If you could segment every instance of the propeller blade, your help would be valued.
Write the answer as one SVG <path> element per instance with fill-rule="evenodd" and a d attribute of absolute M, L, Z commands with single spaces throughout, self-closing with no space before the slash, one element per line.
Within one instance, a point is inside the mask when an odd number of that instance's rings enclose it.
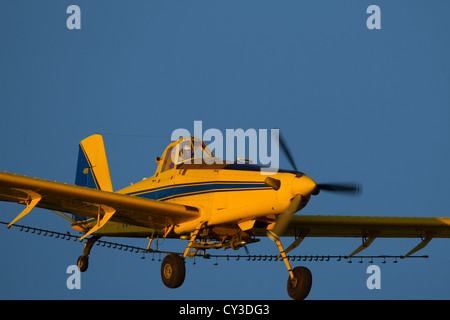
<path fill-rule="evenodd" d="M 278 216 L 277 220 L 273 229 L 267 232 L 267 236 L 273 240 L 277 240 L 280 234 L 282 234 L 286 228 L 293 214 L 298 211 L 302 198 L 303 197 L 299 194 L 292 199 L 290 204 L 286 211 L 282 213 Z"/>
<path fill-rule="evenodd" d="M 317 184 L 317 188 L 320 190 L 328 191 L 330 192 L 343 193 L 351 195 L 358 195 L 360 194 L 362 190 L 362 186 L 360 184 L 354 183 L 326 183 L 322 184 Z"/>
<path fill-rule="evenodd" d="M 352 195 L 360 195 L 362 188 L 360 184 L 354 183 L 325 183 L 321 184 L 317 184 L 316 190 L 312 194 L 316 195 L 322 190 L 332 192 L 345 194 Z M 280 147 L 282 151 L 297 174 L 299 177 L 302 173 L 298 171 L 298 170 L 291 152 L 290 151 L 285 140 L 282 136 L 280 132 L 278 132 L 278 138 Z M 271 180 L 266 180 L 265 184 L 272 187 L 276 190 L 279 188 L 279 184 L 277 182 L 275 178 Z"/>
<path fill-rule="evenodd" d="M 280 133 L 278 133 L 279 142 L 280 148 L 281 146 L 282 151 L 285 155 L 290 163 L 293 169 L 297 172 L 299 172 L 295 164 L 294 158 L 293 157 L 285 141 L 282 137 Z"/>

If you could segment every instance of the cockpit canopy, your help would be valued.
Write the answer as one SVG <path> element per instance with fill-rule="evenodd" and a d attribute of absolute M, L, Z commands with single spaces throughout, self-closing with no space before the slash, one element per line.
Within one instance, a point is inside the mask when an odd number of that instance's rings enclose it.
<path fill-rule="evenodd" d="M 171 143 L 166 149 L 162 158 L 157 157 L 156 160 L 159 164 L 157 172 L 163 172 L 175 168 L 175 166 L 182 164 L 201 164 L 206 162 L 211 163 L 214 161 L 214 155 L 209 149 L 203 141 L 195 137 L 184 137 Z"/>

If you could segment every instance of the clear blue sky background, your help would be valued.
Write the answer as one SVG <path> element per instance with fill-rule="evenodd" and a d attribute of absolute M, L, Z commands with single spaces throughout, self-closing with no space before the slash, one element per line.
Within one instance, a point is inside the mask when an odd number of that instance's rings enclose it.
<path fill-rule="evenodd" d="M 159 155 L 170 141 L 170 135 L 175 128 L 193 129 L 193 120 L 203 120 L 203 128 L 280 128 L 291 148 L 299 168 L 319 182 L 358 181 L 364 185 L 363 196 L 356 198 L 323 193 L 313 199 L 300 214 L 334 214 L 380 216 L 450 216 L 450 154 L 449 149 L 450 125 L 450 28 L 448 22 L 450 2 L 361 0 L 325 1 L 219 1 L 215 0 L 133 1 L 17 1 L 2 1 L 0 16 L 0 170 L 74 184 L 79 141 L 93 133 L 168 136 L 164 138 L 135 138 L 104 135 L 114 188 L 118 189 L 152 175 L 156 168 L 154 157 Z M 287 271 L 281 262 L 231 262 L 198 260 L 195 266 L 188 260 L 185 284 L 177 290 L 166 289 L 160 279 L 160 264 L 134 254 L 97 247 L 92 250 L 89 270 L 82 275 L 82 290 L 66 289 L 66 268 L 74 263 L 83 250 L 81 244 L 28 234 L 0 227 L 0 299 L 289 299 L 286 290 Z M 420 253 L 430 255 L 428 260 L 412 260 L 381 264 L 381 290 L 368 290 L 366 286 L 368 263 L 324 262 L 305 262 L 314 275 L 310 299 L 450 299 L 450 240 L 435 239 Z M 361 239 L 316 239 L 308 238 L 295 250 L 296 254 L 349 254 L 360 244 Z M 405 254 L 421 239 L 376 239 L 366 254 Z M 19 223 L 66 232 L 70 230 L 67 222 L 47 211 L 37 209 Z M 81 30 L 68 30 L 66 9 L 71 3 L 81 7 Z M 381 7 L 381 30 L 368 30 L 366 9 L 371 3 Z M 1 221 L 10 221 L 24 208 L 19 205 L 0 203 Z M 269 239 L 248 247 L 252 254 L 274 254 L 278 251 Z M 183 250 L 187 242 L 167 240 L 161 248 Z M 146 247 L 146 240 L 118 241 Z M 287 159 L 281 158 L 282 167 L 288 167 Z"/>

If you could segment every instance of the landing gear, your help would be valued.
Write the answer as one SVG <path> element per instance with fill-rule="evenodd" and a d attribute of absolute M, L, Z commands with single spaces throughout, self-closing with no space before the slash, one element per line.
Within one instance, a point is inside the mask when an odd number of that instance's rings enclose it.
<path fill-rule="evenodd" d="M 174 253 L 169 254 L 163 259 L 161 267 L 161 277 L 164 284 L 169 288 L 176 288 L 180 287 L 183 283 L 185 278 L 185 259 L 188 255 L 191 248 L 194 243 L 197 236 L 203 224 L 202 222 L 195 231 L 191 233 L 190 241 L 182 256 Z"/>
<path fill-rule="evenodd" d="M 80 272 L 84 272 L 88 269 L 89 261 L 89 255 L 92 247 L 97 240 L 100 239 L 100 236 L 92 236 L 87 242 L 84 247 L 83 254 L 79 257 L 77 261 L 77 265 L 79 268 Z"/>
<path fill-rule="evenodd" d="M 292 269 L 283 247 L 278 237 L 275 237 L 271 240 L 274 240 L 280 252 L 280 255 L 285 263 L 289 273 L 289 277 L 287 283 L 287 288 L 288 294 L 292 299 L 297 300 L 301 300 L 305 299 L 308 295 L 310 291 L 312 283 L 312 277 L 311 273 L 309 269 L 305 267 L 297 267 Z"/>
<path fill-rule="evenodd" d="M 289 277 L 287 283 L 287 288 L 288 294 L 292 299 L 297 300 L 301 300 L 305 299 L 308 295 L 310 291 L 312 283 L 312 277 L 311 273 L 309 269 L 305 267 L 297 267 L 293 269 L 294 278 Z"/>
<path fill-rule="evenodd" d="M 177 254 L 171 253 L 166 256 L 163 260 L 161 266 L 161 277 L 164 284 L 169 288 L 176 288 L 180 287 L 183 283 L 185 278 L 185 263 L 183 258 Z"/>
<path fill-rule="evenodd" d="M 88 269 L 89 261 L 89 256 L 87 255 L 83 255 L 79 257 L 77 261 L 77 265 L 80 271 L 80 272 L 84 272 Z"/>

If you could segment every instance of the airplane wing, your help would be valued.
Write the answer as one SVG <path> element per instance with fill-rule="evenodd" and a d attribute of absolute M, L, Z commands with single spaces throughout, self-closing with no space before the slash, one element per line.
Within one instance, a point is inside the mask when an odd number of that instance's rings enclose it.
<path fill-rule="evenodd" d="M 320 215 L 294 215 L 291 220 L 283 235 L 288 236 L 303 235 L 309 237 L 353 237 L 372 236 L 382 238 L 416 238 L 430 236 L 438 238 L 450 238 L 450 218 L 422 217 L 387 217 L 365 216 L 346 216 L 332 215 L 328 216 Z"/>
<path fill-rule="evenodd" d="M 365 249 L 377 238 L 416 238 L 421 239 L 420 243 L 401 258 L 406 257 L 422 249 L 434 238 L 450 238 L 450 218 L 428 217 L 388 217 L 366 216 L 343 216 L 335 215 L 331 216 L 317 215 L 294 215 L 290 221 L 288 226 L 281 235 L 295 237 L 295 241 L 286 249 L 286 253 L 298 246 L 305 237 L 357 237 L 362 238 L 362 245 L 345 258 L 350 257 Z"/>
<path fill-rule="evenodd" d="M 13 222 L 18 220 L 30 211 L 33 207 L 37 207 L 89 217 L 102 217 L 103 226 L 108 220 L 121 223 L 157 229 L 161 229 L 169 225 L 189 221 L 197 218 L 200 214 L 198 208 L 142 198 L 106 191 L 88 188 L 19 175 L 4 172 L 0 172 L 0 201 L 17 202 L 28 206 Z"/>

